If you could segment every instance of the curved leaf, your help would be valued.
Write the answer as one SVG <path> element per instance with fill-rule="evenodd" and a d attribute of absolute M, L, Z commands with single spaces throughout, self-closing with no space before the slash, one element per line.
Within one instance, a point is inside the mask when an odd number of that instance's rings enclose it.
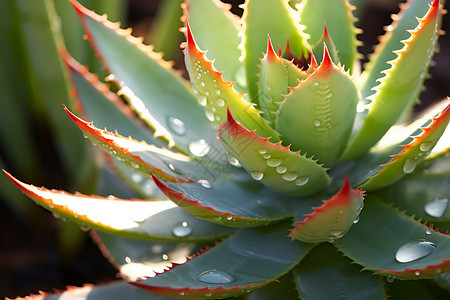
<path fill-rule="evenodd" d="M 196 183 L 182 183 L 162 182 L 155 177 L 154 180 L 157 185 L 165 194 L 170 199 L 189 213 L 201 219 L 216 223 L 234 227 L 251 227 L 265 225 L 278 222 L 291 217 L 293 213 L 291 207 L 295 199 L 290 199 L 279 195 L 267 189 L 252 186 L 247 183 L 248 179 L 241 176 L 236 176 L 236 182 L 232 181 L 228 178 L 213 182 L 203 181 Z"/>
<path fill-rule="evenodd" d="M 131 36 L 129 31 L 120 29 L 118 24 L 112 23 L 81 6 L 77 1 L 70 0 L 81 19 L 89 39 L 109 70 L 114 74 L 114 78 L 122 88 L 121 93 L 129 99 L 130 103 L 141 117 L 155 130 L 155 135 L 162 136 L 169 141 L 169 146 L 174 146 L 185 153 L 190 153 L 188 144 L 197 139 L 200 134 L 209 143 L 215 143 L 215 133 L 209 122 L 204 115 L 202 109 L 180 76 L 169 70 L 170 64 L 162 60 L 159 55 L 153 52 L 151 47 L 141 44 L 141 40 Z M 179 120 L 184 127 L 181 132 L 178 127 L 173 125 L 173 119 Z M 123 60 L 123 57 L 133 56 L 133 60 Z"/>
<path fill-rule="evenodd" d="M 356 111 L 356 106 L 359 99 L 359 94 L 353 81 L 350 76 L 334 65 L 330 58 L 327 50 L 325 50 L 322 64 L 314 73 L 292 90 L 281 104 L 276 123 L 276 129 L 287 143 L 292 143 L 294 149 L 314 155 L 316 159 L 328 166 L 333 165 L 343 151 L 350 136 Z M 302 118 L 299 117 L 298 111 L 302 111 Z"/>
<path fill-rule="evenodd" d="M 228 297 L 241 294 L 263 286 L 275 280 L 285 274 L 293 267 L 308 253 L 312 246 L 295 241 L 291 242 L 285 235 L 290 226 L 286 223 L 267 227 L 250 229 L 243 229 L 223 242 L 198 256 L 157 276 L 133 283 L 135 285 L 160 295 L 178 298 L 199 299 Z"/>
<path fill-rule="evenodd" d="M 329 33 L 336 47 L 339 58 L 339 62 L 343 65 L 345 69 L 353 73 L 355 63 L 357 56 L 357 48 L 360 44 L 355 37 L 362 31 L 356 29 L 354 25 L 356 18 L 351 14 L 355 8 L 346 0 L 329 1 L 327 0 L 308 0 L 302 1 L 298 7 L 301 23 L 307 27 L 303 30 L 311 37 L 307 41 L 312 45 L 316 45 L 321 40 L 324 29 L 324 22 L 328 28 Z"/>
<path fill-rule="evenodd" d="M 360 190 L 355 190 L 351 189 L 347 176 L 340 191 L 328 200 L 324 200 L 322 206 L 318 207 L 313 207 L 314 211 L 313 213 L 305 215 L 306 219 L 302 221 L 298 222 L 298 226 L 293 229 L 289 236 L 295 239 L 308 243 L 331 242 L 344 236 L 354 223 L 357 222 L 360 213 L 364 205 L 364 192 Z"/>
<path fill-rule="evenodd" d="M 450 271 L 450 236 L 434 231 L 406 216 L 397 210 L 375 199 L 367 197 L 364 209 L 361 213 L 360 221 L 352 227 L 344 237 L 335 241 L 336 247 L 355 262 L 376 273 L 400 279 L 416 279 L 429 278 Z"/>
<path fill-rule="evenodd" d="M 184 6 L 184 15 L 194 36 L 196 37 L 196 41 L 201 49 L 207 49 L 207 55 L 211 61 L 214 59 L 214 66 L 223 73 L 225 80 L 229 82 L 236 82 L 239 87 L 239 77 L 242 77 L 243 67 L 243 63 L 239 58 L 241 54 L 239 47 L 240 39 L 238 35 L 240 27 L 238 17 L 229 12 L 230 6 L 217 0 L 186 0 Z"/>
<path fill-rule="evenodd" d="M 264 137 L 270 137 L 275 140 L 279 140 L 278 133 L 270 127 L 267 121 L 261 117 L 260 111 L 254 108 L 254 104 L 244 100 L 243 95 L 237 92 L 233 89 L 233 84 L 224 80 L 221 74 L 215 70 L 212 63 L 206 59 L 204 53 L 198 49 L 188 25 L 187 30 L 187 43 L 185 53 L 185 58 L 186 64 L 194 90 L 199 100 L 200 104 L 204 106 L 207 118 L 216 126 L 220 125 L 226 118 L 227 107 L 231 110 L 242 123 L 250 130 L 256 130 L 257 134 Z"/>
<path fill-rule="evenodd" d="M 65 192 L 40 188 L 20 182 L 9 174 L 5 172 L 12 182 L 23 192 L 35 202 L 58 215 L 85 226 L 113 233 L 118 235 L 148 240 L 179 241 L 212 241 L 228 236 L 233 231 L 229 228 L 221 226 L 200 220 L 183 211 L 170 201 L 164 200 L 143 201 L 139 200 L 125 200 L 116 198 L 112 196 L 105 198 L 97 196 L 88 196 L 80 194 L 70 194 Z"/>
<path fill-rule="evenodd" d="M 294 54 L 299 58 L 308 55 L 307 51 L 309 46 L 306 41 L 306 37 L 302 30 L 304 29 L 299 23 L 298 18 L 286 0 L 274 0 L 270 1 L 258 0 L 247 0 L 243 7 L 244 11 L 242 19 L 244 25 L 242 29 L 243 33 L 242 39 L 244 64 L 245 65 L 249 94 L 252 99 L 257 99 L 257 78 L 259 59 L 263 57 L 261 53 L 266 49 L 267 34 L 270 36 L 275 47 L 284 46 L 288 40 Z"/>
<path fill-rule="evenodd" d="M 362 272 L 361 267 L 351 263 L 351 260 L 342 256 L 334 247 L 327 243 L 324 243 L 314 248 L 297 267 L 293 269 L 294 277 L 302 299 L 306 300 L 321 299 L 336 299 L 336 298 L 349 300 L 366 299 L 385 299 L 384 288 L 380 278 L 366 271 Z M 326 288 L 323 287 L 325 279 L 326 283 Z"/>
<path fill-rule="evenodd" d="M 380 84 L 375 88 L 376 92 L 371 98 L 372 102 L 369 107 L 369 110 L 362 112 L 363 123 L 351 139 L 341 159 L 343 161 L 349 160 L 364 154 L 371 147 L 378 142 L 391 126 L 397 122 L 404 112 L 408 112 L 409 110 L 416 102 L 422 87 L 429 64 L 434 53 L 438 32 L 439 0 L 435 0 L 432 6 L 424 18 L 420 19 L 419 25 L 412 31 L 409 39 L 403 41 L 404 46 L 401 50 L 396 51 L 397 57 L 395 60 L 389 62 L 391 68 L 385 71 L 385 77 L 380 79 Z"/>
<path fill-rule="evenodd" d="M 267 139 L 258 137 L 255 133 L 246 129 L 236 122 L 229 111 L 227 122 L 222 125 L 219 131 L 221 141 L 230 154 L 236 158 L 255 180 L 258 180 L 272 189 L 283 194 L 301 196 L 310 195 L 315 193 L 327 186 L 330 180 L 325 169 L 314 160 L 303 155 L 298 152 L 290 151 L 289 147 L 283 147 L 280 143 L 274 144 Z"/>
<path fill-rule="evenodd" d="M 416 132 L 413 136 L 413 141 L 406 145 L 402 145 L 403 149 L 402 151 L 394 155 L 392 155 L 393 159 L 382 166 L 381 170 L 369 178 L 362 186 L 363 189 L 370 190 L 375 190 L 389 185 L 401 178 L 405 175 L 413 172 L 418 164 L 428 155 L 436 144 L 446 128 L 450 120 L 450 103 L 440 114 L 440 115 L 432 119 L 431 124 L 425 127 L 420 128 L 420 133 Z"/>

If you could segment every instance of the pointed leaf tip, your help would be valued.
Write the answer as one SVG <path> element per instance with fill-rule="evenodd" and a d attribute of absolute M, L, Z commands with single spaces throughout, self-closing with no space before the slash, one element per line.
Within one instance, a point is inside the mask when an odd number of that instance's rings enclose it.
<path fill-rule="evenodd" d="M 320 67 L 320 69 L 324 68 L 323 69 L 324 74 L 328 74 L 330 72 L 334 65 L 330 56 L 326 43 L 325 42 L 323 43 L 324 47 L 322 63 Z"/>
<path fill-rule="evenodd" d="M 267 36 L 268 38 L 267 47 L 266 56 L 268 61 L 271 62 L 279 62 L 280 60 L 279 56 L 275 53 L 270 37 L 269 33 Z"/>
<path fill-rule="evenodd" d="M 304 242 L 310 243 L 327 242 L 331 242 L 344 236 L 359 217 L 359 215 L 364 205 L 364 192 L 360 190 L 355 190 L 351 188 L 347 175 L 346 178 L 340 190 L 331 199 L 323 201 L 323 206 L 313 208 L 315 212 L 305 215 L 306 219 L 296 223 L 299 225 L 291 231 L 289 235 L 292 239 L 297 239 Z"/>

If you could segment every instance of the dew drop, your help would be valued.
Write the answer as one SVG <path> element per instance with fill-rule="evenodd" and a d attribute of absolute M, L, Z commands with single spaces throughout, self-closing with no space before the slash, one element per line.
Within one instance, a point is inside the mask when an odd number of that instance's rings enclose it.
<path fill-rule="evenodd" d="M 425 212 L 429 215 L 433 217 L 442 217 L 447 209 L 448 205 L 448 198 L 445 198 L 441 199 L 436 199 L 431 202 L 427 203 L 424 207 Z"/>
<path fill-rule="evenodd" d="M 276 171 L 280 174 L 282 174 L 286 172 L 287 171 L 287 167 L 282 165 L 281 165 L 277 167 L 276 166 Z"/>
<path fill-rule="evenodd" d="M 420 271 L 415 271 L 415 275 L 418 276 L 420 275 Z"/>
<path fill-rule="evenodd" d="M 172 230 L 172 234 L 177 237 L 185 237 L 190 235 L 193 231 L 191 227 L 189 227 L 187 222 L 181 222 L 173 227 Z"/>
<path fill-rule="evenodd" d="M 169 257 L 167 254 L 163 254 L 162 257 L 163 260 L 166 261 L 170 258 Z"/>
<path fill-rule="evenodd" d="M 201 95 L 198 96 L 198 101 L 201 106 L 206 106 L 207 104 L 207 98 L 205 96 Z"/>
<path fill-rule="evenodd" d="M 173 172 L 177 172 L 177 170 L 172 163 L 168 163 L 168 165 L 169 169 L 173 171 Z"/>
<path fill-rule="evenodd" d="M 133 173 L 135 174 L 132 174 L 131 178 L 133 182 L 138 183 L 139 183 L 143 180 L 143 176 L 142 175 L 138 173 Z"/>
<path fill-rule="evenodd" d="M 425 152 L 431 149 L 432 143 L 428 142 L 425 142 L 421 143 L 419 147 L 422 152 Z"/>
<path fill-rule="evenodd" d="M 303 186 L 308 183 L 309 179 L 309 177 L 307 176 L 301 176 L 303 177 L 298 177 L 300 178 L 296 179 L 295 184 L 298 186 Z"/>
<path fill-rule="evenodd" d="M 319 86 L 319 82 L 315 81 L 313 83 L 314 86 Z"/>
<path fill-rule="evenodd" d="M 188 147 L 190 152 L 194 155 L 200 157 L 207 155 L 210 149 L 210 147 L 204 139 L 199 139 L 201 140 L 196 140 L 189 143 Z"/>
<path fill-rule="evenodd" d="M 219 97 L 215 99 L 217 106 L 222 107 L 226 106 L 225 105 L 225 100 L 222 98 Z"/>
<path fill-rule="evenodd" d="M 231 220 L 233 219 L 232 215 L 230 215 L 225 218 L 230 221 Z"/>
<path fill-rule="evenodd" d="M 395 256 L 397 261 L 403 263 L 407 263 L 424 257 L 433 253 L 436 249 L 436 245 L 431 242 L 423 240 L 418 240 L 420 241 L 415 241 L 409 242 L 401 246 L 397 251 Z"/>
<path fill-rule="evenodd" d="M 315 127 L 319 127 L 321 124 L 320 120 L 316 120 L 318 119 L 314 120 L 314 125 Z"/>
<path fill-rule="evenodd" d="M 360 218 L 360 216 L 358 215 L 353 222 L 355 224 L 357 224 L 359 222 Z"/>
<path fill-rule="evenodd" d="M 205 85 L 206 85 L 204 81 L 200 81 L 200 86 L 205 87 Z"/>
<path fill-rule="evenodd" d="M 228 159 L 231 165 L 235 166 L 236 167 L 241 167 L 241 165 L 238 159 L 232 155 L 230 154 L 228 154 Z"/>
<path fill-rule="evenodd" d="M 131 167 L 135 169 L 139 169 L 139 164 L 135 162 L 131 162 Z"/>
<path fill-rule="evenodd" d="M 298 176 L 297 173 L 293 172 L 288 172 L 284 174 L 283 173 L 282 178 L 285 180 L 291 182 L 289 181 L 293 181 L 298 178 L 296 177 Z"/>
<path fill-rule="evenodd" d="M 217 88 L 215 90 L 215 94 L 218 95 L 222 94 L 221 93 L 221 90 Z"/>
<path fill-rule="evenodd" d="M 413 172 L 415 170 L 416 164 L 416 160 L 409 158 L 410 159 L 406 159 L 403 167 L 403 171 L 408 174 Z"/>
<path fill-rule="evenodd" d="M 211 269 L 213 270 L 208 270 L 201 273 L 197 276 L 197 279 L 202 282 L 212 284 L 223 284 L 230 283 L 235 281 L 235 279 L 230 273 L 223 271 L 215 269 Z"/>
<path fill-rule="evenodd" d="M 270 159 L 271 158 L 271 154 L 267 153 L 263 155 L 263 158 L 266 159 Z"/>
<path fill-rule="evenodd" d="M 277 167 L 281 164 L 282 160 L 280 159 L 273 158 L 268 160 L 267 161 L 267 165 L 271 167 Z"/>
<path fill-rule="evenodd" d="M 432 230 L 428 228 L 426 230 L 426 234 L 429 235 L 432 233 Z"/>
<path fill-rule="evenodd" d="M 213 187 L 212 186 L 211 182 L 209 182 L 209 181 L 205 179 L 201 179 L 201 180 L 196 181 L 202 186 L 205 188 L 209 189 Z"/>
<path fill-rule="evenodd" d="M 386 278 L 387 282 L 390 283 L 394 282 L 395 278 L 392 274 L 389 274 Z"/>
<path fill-rule="evenodd" d="M 264 154 L 268 151 L 265 149 L 260 149 L 259 152 L 260 154 Z"/>
<path fill-rule="evenodd" d="M 125 262 L 128 264 L 132 262 L 131 258 L 127 256 L 126 258 L 125 256 Z"/>
<path fill-rule="evenodd" d="M 85 232 L 89 231 L 91 229 L 87 226 L 82 225 L 81 227 L 80 225 L 80 229 Z"/>
<path fill-rule="evenodd" d="M 207 118 L 210 122 L 213 122 L 215 120 L 214 113 L 212 111 L 208 110 L 206 110 L 205 114 Z"/>
<path fill-rule="evenodd" d="M 169 117 L 168 120 L 169 128 L 176 134 L 181 136 L 185 134 L 186 132 L 186 128 L 184 122 L 179 119 L 173 117 Z"/>
<path fill-rule="evenodd" d="M 262 172 L 252 172 L 250 173 L 252 177 L 252 178 L 256 180 L 260 180 L 263 179 L 264 175 Z"/>

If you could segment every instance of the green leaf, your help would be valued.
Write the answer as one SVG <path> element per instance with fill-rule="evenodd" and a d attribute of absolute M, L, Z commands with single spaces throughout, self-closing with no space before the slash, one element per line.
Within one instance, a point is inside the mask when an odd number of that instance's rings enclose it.
<path fill-rule="evenodd" d="M 278 111 L 279 103 L 285 98 L 282 96 L 288 94 L 288 73 L 286 69 L 284 61 L 275 53 L 269 36 L 268 38 L 267 51 L 261 62 L 261 67 L 259 77 L 259 85 L 258 108 L 263 112 L 262 116 L 274 125 L 276 117 L 275 113 Z"/>
<path fill-rule="evenodd" d="M 417 17 L 425 15 L 430 6 L 431 0 L 426 1 L 420 0 L 414 0 L 400 5 L 401 10 L 397 15 L 393 16 L 393 23 L 387 27 L 387 32 L 382 37 L 374 52 L 370 57 L 370 59 L 361 75 L 360 84 L 362 96 L 362 99 L 366 99 L 369 96 L 374 93 L 373 88 L 380 83 L 377 81 L 384 75 L 382 71 L 389 69 L 391 66 L 389 62 L 396 59 L 397 55 L 395 51 L 397 51 L 404 47 L 403 41 L 410 37 L 410 31 L 417 27 L 418 23 Z"/>
<path fill-rule="evenodd" d="M 450 271 L 450 236 L 436 232 L 419 223 L 386 204 L 368 196 L 365 202 L 365 207 L 361 214 L 359 222 L 353 226 L 344 237 L 335 241 L 334 245 L 347 256 L 355 262 L 376 273 L 398 279 L 416 279 L 429 278 Z"/>
<path fill-rule="evenodd" d="M 236 158 L 255 180 L 261 181 L 264 184 L 274 190 L 287 195 L 304 196 L 314 194 L 328 185 L 330 179 L 327 174 L 325 169 L 314 160 L 291 150 L 287 147 L 283 147 L 280 143 L 275 144 L 270 142 L 268 138 L 264 139 L 259 137 L 253 132 L 246 129 L 236 122 L 230 112 L 229 113 L 227 122 L 223 124 L 219 131 L 219 136 L 224 146 L 232 156 Z"/>
<path fill-rule="evenodd" d="M 118 95 L 110 91 L 109 86 L 101 82 L 96 75 L 89 72 L 87 68 L 81 65 L 75 60 L 65 51 L 61 49 L 60 53 L 68 68 L 77 96 L 81 102 L 82 106 L 82 111 L 85 112 L 88 118 L 101 128 L 110 128 L 115 130 L 123 136 L 132 136 L 137 140 L 143 140 L 150 144 L 155 144 L 162 147 L 162 143 L 153 137 L 153 132 L 149 129 L 139 124 L 137 118 L 128 106 L 126 106 Z"/>
<path fill-rule="evenodd" d="M 305 25 L 304 32 L 310 35 L 308 43 L 316 46 L 321 39 L 324 31 L 324 23 L 327 26 L 330 36 L 334 43 L 339 57 L 339 61 L 347 71 L 348 69 L 352 75 L 357 57 L 357 47 L 361 44 L 356 40 L 356 35 L 362 32 L 354 27 L 356 19 L 352 14 L 354 7 L 350 5 L 349 0 L 338 0 L 334 1 L 322 0 L 307 0 L 301 2 L 298 8 L 301 24 Z M 323 45 L 318 45 L 320 47 Z"/>
<path fill-rule="evenodd" d="M 397 280 L 393 282 L 386 285 L 387 291 L 388 299 L 397 300 L 401 300 L 405 299 L 412 300 L 435 300 L 446 299 L 450 298 L 450 293 L 440 288 L 433 281 L 435 280 L 423 280 L 405 281 Z M 436 277 L 435 278 L 442 276 L 443 274 Z"/>
<path fill-rule="evenodd" d="M 200 104 L 205 107 L 205 112 L 208 119 L 217 127 L 226 120 L 227 112 L 229 108 L 244 125 L 251 130 L 256 130 L 257 134 L 264 137 L 270 137 L 277 141 L 279 140 L 278 133 L 270 127 L 267 121 L 261 117 L 260 111 L 254 108 L 254 104 L 245 100 L 243 94 L 236 92 L 233 88 L 233 84 L 224 80 L 221 74 L 215 70 L 212 63 L 205 58 L 205 53 L 200 51 L 195 42 L 188 25 L 187 30 L 187 42 L 185 54 L 185 61 L 193 87 Z"/>
<path fill-rule="evenodd" d="M 235 173 L 232 178 L 225 176 L 214 182 L 206 181 L 200 181 L 197 183 L 183 183 L 163 182 L 155 178 L 153 179 L 157 185 L 165 194 L 170 199 L 189 213 L 201 219 L 216 223 L 234 227 L 254 227 L 279 222 L 291 217 L 293 214 L 291 206 L 296 199 L 284 197 L 272 191 L 257 185 L 254 181 L 249 182 L 249 178 L 244 174 Z"/>
<path fill-rule="evenodd" d="M 121 94 L 127 97 L 131 105 L 146 122 L 155 129 L 155 136 L 161 136 L 169 141 L 169 146 L 176 146 L 176 149 L 190 154 L 189 147 L 190 143 L 198 140 L 199 134 L 209 143 L 217 143 L 214 130 L 204 115 L 203 110 L 198 104 L 196 99 L 180 76 L 169 70 L 170 65 L 161 59 L 159 55 L 152 51 L 150 46 L 142 45 L 140 40 L 131 36 L 129 31 L 120 29 L 118 25 L 110 22 L 79 5 L 75 0 L 70 0 L 80 17 L 90 40 L 107 67 L 114 75 L 121 88 Z M 174 127 L 173 120 L 180 120 L 175 123 L 184 125 L 183 130 L 179 131 L 179 126 Z M 133 60 L 125 61 L 122 57 L 129 57 L 133 56 Z"/>
<path fill-rule="evenodd" d="M 103 151 L 107 152 L 116 158 L 120 162 L 150 178 L 152 173 L 162 178 L 173 181 L 212 180 L 219 176 L 221 171 L 208 168 L 208 166 L 193 160 L 190 157 L 180 153 L 176 153 L 164 148 L 159 148 L 153 145 L 149 145 L 143 141 L 139 142 L 131 138 L 126 138 L 117 134 L 112 134 L 105 130 L 100 130 L 91 124 L 84 121 L 68 111 L 69 115 L 75 123 L 91 141 L 100 147 Z"/>
<path fill-rule="evenodd" d="M 292 148 L 314 156 L 319 162 L 329 166 L 334 164 L 343 150 L 351 133 L 354 117 L 356 113 L 356 106 L 359 99 L 359 94 L 351 77 L 332 63 L 327 51 L 325 51 L 324 59 L 320 67 L 304 81 L 294 88 L 286 97 L 285 101 L 281 103 L 276 123 L 276 128 L 286 143 L 292 143 Z M 297 114 L 302 110 L 302 118 Z"/>
<path fill-rule="evenodd" d="M 420 19 L 419 25 L 412 31 L 409 39 L 403 41 L 404 46 L 401 50 L 396 51 L 397 57 L 395 60 L 389 62 L 391 68 L 385 71 L 385 77 L 380 79 L 380 83 L 376 88 L 376 92 L 371 98 L 372 102 L 367 110 L 363 111 L 358 117 L 363 119 L 363 124 L 357 130 L 350 140 L 349 144 L 342 156 L 341 161 L 349 160 L 359 156 L 368 151 L 368 149 L 378 142 L 391 126 L 397 122 L 404 112 L 409 110 L 416 102 L 422 87 L 429 64 L 434 53 L 438 32 L 439 8 L 439 1 L 436 0 L 424 18 Z"/>
<path fill-rule="evenodd" d="M 98 231 L 91 231 L 91 236 L 93 240 L 101 250 L 104 257 L 108 259 L 115 267 L 119 269 L 121 276 L 130 281 L 138 280 L 144 278 L 163 272 L 173 264 L 178 264 L 186 262 L 187 258 L 200 251 L 201 247 L 205 245 L 188 242 L 160 242 L 141 240 L 125 237 L 118 236 L 114 234 Z"/>
<path fill-rule="evenodd" d="M 306 300 L 311 299 L 344 299 L 348 300 L 353 299 L 385 299 L 384 291 L 384 287 L 379 277 L 365 271 L 362 272 L 361 267 L 354 265 L 350 259 L 343 257 L 331 244 L 325 243 L 314 248 L 297 267 L 292 270 L 302 299 Z M 324 279 L 326 282 L 326 288 L 324 288 Z"/>
<path fill-rule="evenodd" d="M 344 236 L 354 223 L 357 222 L 360 213 L 364 205 L 364 192 L 360 190 L 352 190 L 347 177 L 339 192 L 334 195 L 331 199 L 323 201 L 323 205 L 319 207 L 313 207 L 314 212 L 309 214 L 305 214 L 306 219 L 297 223 L 297 227 L 291 230 L 290 237 L 308 243 L 331 242 Z"/>
<path fill-rule="evenodd" d="M 284 300 L 298 300 L 299 298 L 298 292 L 296 288 L 292 277 L 290 273 L 289 273 L 278 279 L 276 282 L 271 283 L 248 294 L 248 296 L 244 299 L 249 300 L 276 300 L 280 299 L 281 294 Z"/>
<path fill-rule="evenodd" d="M 113 233 L 117 235 L 147 240 L 172 241 L 193 241 L 200 242 L 216 240 L 227 236 L 232 233 L 231 229 L 197 219 L 184 211 L 168 200 L 154 200 L 150 201 L 118 199 L 112 196 L 105 198 L 97 196 L 88 196 L 81 194 L 71 194 L 59 191 L 36 187 L 19 181 L 5 172 L 12 182 L 31 199 L 40 205 L 60 216 L 85 226 Z"/>
<path fill-rule="evenodd" d="M 208 297 L 217 298 L 235 296 L 263 286 L 275 280 L 285 274 L 301 260 L 310 250 L 312 246 L 295 241 L 291 242 L 285 235 L 289 227 L 288 222 L 263 228 L 243 229 L 223 242 L 200 255 L 186 262 L 152 278 L 136 282 L 134 284 L 157 294 L 167 296 L 179 298 L 204 299 Z"/>
<path fill-rule="evenodd" d="M 291 48 L 295 55 L 300 59 L 303 55 L 307 56 L 308 46 L 305 35 L 302 31 L 303 27 L 299 25 L 299 20 L 295 13 L 286 0 L 275 0 L 271 1 L 257 0 L 251 0 L 245 2 L 243 7 L 244 11 L 242 18 L 243 24 L 243 54 L 249 93 L 251 99 L 257 99 L 257 77 L 259 60 L 263 57 L 261 53 L 266 49 L 267 34 L 271 37 L 274 47 L 284 47 L 288 39 Z"/>
<path fill-rule="evenodd" d="M 243 81 L 239 79 L 245 73 L 242 61 L 239 59 L 241 55 L 241 51 L 238 46 L 240 43 L 238 18 L 229 11 L 229 6 L 217 0 L 190 0 L 185 1 L 184 14 L 189 24 L 190 29 L 195 37 L 199 48 L 207 50 L 207 55 L 210 60 L 214 60 L 214 65 L 223 75 L 224 79 L 229 82 L 237 82 L 238 89 L 243 92 L 243 87 L 239 84 Z"/>
<path fill-rule="evenodd" d="M 445 173 L 435 172 L 434 166 L 450 166 L 450 156 L 447 156 L 437 159 L 432 164 L 428 163 L 419 170 L 405 177 L 401 180 L 383 190 L 377 192 L 376 196 L 384 201 L 392 203 L 396 206 L 401 207 L 409 215 L 414 215 L 418 218 L 430 221 L 432 225 L 438 222 L 450 222 L 450 209 L 448 209 L 448 201 L 450 198 L 450 169 Z"/>
<path fill-rule="evenodd" d="M 424 126 L 417 131 L 412 136 L 413 140 L 411 143 L 402 145 L 403 149 L 401 152 L 392 155 L 392 160 L 382 166 L 382 168 L 375 174 L 368 179 L 362 186 L 363 189 L 368 190 L 375 190 L 389 185 L 406 175 L 413 172 L 418 164 L 428 155 L 436 144 L 446 128 L 450 120 L 450 104 L 439 115 L 431 120 L 431 124 Z"/>

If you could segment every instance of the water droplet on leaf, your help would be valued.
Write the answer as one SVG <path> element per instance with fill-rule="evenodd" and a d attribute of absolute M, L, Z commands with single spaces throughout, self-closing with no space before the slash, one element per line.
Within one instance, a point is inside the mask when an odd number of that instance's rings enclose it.
<path fill-rule="evenodd" d="M 230 273 L 223 271 L 215 269 L 211 269 L 213 270 L 208 270 L 201 273 L 197 276 L 197 279 L 202 282 L 212 284 L 223 284 L 230 283 L 235 281 L 235 279 Z"/>
<path fill-rule="evenodd" d="M 235 166 L 236 167 L 241 167 L 241 165 L 238 159 L 232 155 L 230 154 L 228 154 L 228 159 L 231 165 Z"/>
<path fill-rule="evenodd" d="M 308 183 L 309 179 L 309 177 L 307 176 L 302 176 L 297 179 L 296 178 L 295 184 L 298 186 L 303 186 Z"/>
<path fill-rule="evenodd" d="M 252 172 L 250 173 L 252 177 L 252 178 L 256 180 L 260 180 L 263 179 L 264 175 L 262 172 Z"/>
<path fill-rule="evenodd" d="M 413 172 L 415 170 L 416 164 L 416 160 L 414 159 L 410 159 L 410 158 L 405 160 L 403 168 L 403 171 L 408 174 Z"/>
<path fill-rule="evenodd" d="M 387 282 L 390 283 L 394 282 L 395 278 L 392 274 L 389 274 L 386 278 Z"/>
<path fill-rule="evenodd" d="M 284 174 L 283 173 L 282 178 L 285 180 L 291 182 L 289 181 L 293 181 L 298 178 L 296 177 L 298 176 L 297 173 L 293 172 L 288 172 Z"/>
<path fill-rule="evenodd" d="M 176 225 L 172 228 L 172 233 L 177 237 L 184 237 L 188 236 L 193 233 L 191 232 L 193 231 L 191 227 L 189 227 L 187 222 L 183 222 Z"/>
<path fill-rule="evenodd" d="M 276 167 L 280 165 L 282 161 L 281 159 L 271 158 L 273 159 L 269 159 L 267 162 L 267 165 L 271 167 Z"/>
<path fill-rule="evenodd" d="M 185 134 L 186 132 L 186 128 L 184 122 L 179 119 L 173 117 L 169 117 L 168 119 L 169 127 L 175 134 L 180 135 L 180 136 Z"/>
<path fill-rule="evenodd" d="M 319 127 L 321 124 L 320 120 L 314 120 L 314 125 L 315 127 Z"/>
<path fill-rule="evenodd" d="M 188 148 L 189 146 L 189 151 L 194 155 L 200 157 L 207 155 L 210 149 L 210 147 L 204 139 L 199 139 L 201 140 L 196 140 L 189 143 Z"/>
<path fill-rule="evenodd" d="M 217 99 L 216 97 L 216 102 L 217 106 L 222 107 L 226 106 L 225 105 L 225 100 L 222 98 L 218 97 Z"/>
<path fill-rule="evenodd" d="M 421 151 L 425 152 L 431 149 L 432 143 L 428 142 L 425 142 L 421 143 L 419 147 Z"/>
<path fill-rule="evenodd" d="M 287 171 L 287 167 L 282 165 L 281 165 L 277 167 L 276 170 L 279 174 L 282 174 L 286 172 Z"/>
<path fill-rule="evenodd" d="M 436 250 L 436 245 L 431 242 L 423 240 L 415 241 L 409 242 L 401 246 L 397 251 L 395 257 L 398 262 L 405 263 L 413 261 L 421 258 L 431 254 Z"/>
<path fill-rule="evenodd" d="M 425 212 L 429 215 L 433 217 L 442 217 L 447 209 L 448 205 L 448 198 L 445 198 L 441 199 L 435 199 L 434 201 L 427 203 L 424 207 Z"/>
<path fill-rule="evenodd" d="M 205 188 L 209 188 L 208 189 L 212 188 L 212 186 L 211 182 L 207 181 L 209 180 L 202 179 L 197 181 L 197 182 Z"/>

